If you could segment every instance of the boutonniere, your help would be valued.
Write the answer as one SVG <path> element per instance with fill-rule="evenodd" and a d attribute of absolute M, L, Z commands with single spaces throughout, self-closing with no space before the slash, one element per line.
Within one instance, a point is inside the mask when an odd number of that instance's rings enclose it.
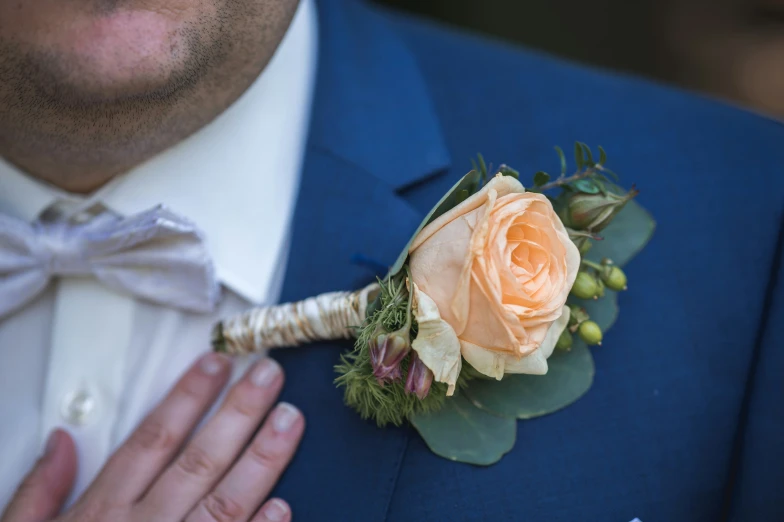
<path fill-rule="evenodd" d="M 483 465 L 493 464 L 515 445 L 517 419 L 531 419 L 566 407 L 588 391 L 595 375 L 590 346 L 598 345 L 618 316 L 617 293 L 628 289 L 623 266 L 642 249 L 654 232 L 654 221 L 634 200 L 638 190 L 618 187 L 616 175 L 606 167 L 606 152 L 599 146 L 597 161 L 589 147 L 579 142 L 575 145 L 576 172 L 567 176 L 567 158 L 557 146 L 562 173 L 553 180 L 545 171 L 534 174 L 532 187 L 526 190 L 512 167 L 488 168 L 480 155 L 472 169 L 434 206 L 385 277 L 358 291 L 328 293 L 299 302 L 252 310 L 216 325 L 213 342 L 216 351 L 243 353 L 330 339 L 355 338 L 354 348 L 341 355 L 335 384 L 343 390 L 346 404 L 381 426 L 412 423 L 434 453 L 452 460 Z"/>

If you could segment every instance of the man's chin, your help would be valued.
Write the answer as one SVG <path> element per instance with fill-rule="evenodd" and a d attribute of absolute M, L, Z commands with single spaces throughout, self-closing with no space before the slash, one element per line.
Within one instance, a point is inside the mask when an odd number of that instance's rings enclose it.
<path fill-rule="evenodd" d="M 83 107 L 89 105 L 139 101 L 149 102 L 175 98 L 183 92 L 195 87 L 199 81 L 215 64 L 217 57 L 213 49 L 199 46 L 182 53 L 176 59 L 143 57 L 126 49 L 122 57 L 112 58 L 106 55 L 98 58 L 70 52 L 28 50 L 21 52 L 18 47 L 12 51 L 4 51 L 5 43 L 0 41 L 0 52 L 8 58 L 0 66 L 0 74 L 6 69 L 14 75 L 24 70 L 18 82 L 6 83 L 5 87 L 10 88 L 20 96 L 30 95 L 47 99 L 55 106 Z"/>
<path fill-rule="evenodd" d="M 199 71 L 179 67 L 175 70 L 139 70 L 134 74 L 126 74 L 123 70 L 110 71 L 91 63 L 74 63 L 69 57 L 48 53 L 25 53 L 15 69 L 27 71 L 25 78 L 20 83 L 4 86 L 15 90 L 17 97 L 33 96 L 53 108 L 85 108 L 92 105 L 101 105 L 122 104 L 136 100 L 148 102 L 174 98 L 182 91 L 194 85 L 200 75 Z"/>

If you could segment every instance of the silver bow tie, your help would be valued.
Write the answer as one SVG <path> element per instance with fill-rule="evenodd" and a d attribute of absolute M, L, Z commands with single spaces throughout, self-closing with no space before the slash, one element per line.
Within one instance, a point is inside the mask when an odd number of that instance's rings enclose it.
<path fill-rule="evenodd" d="M 92 274 L 106 286 L 158 303 L 197 312 L 211 311 L 219 299 L 220 289 L 200 232 L 192 223 L 164 208 L 160 207 L 125 219 L 104 214 L 83 225 L 61 224 L 31 224 L 0 214 L 0 318 L 19 308 L 44 290 L 53 276 L 86 275 Z"/>

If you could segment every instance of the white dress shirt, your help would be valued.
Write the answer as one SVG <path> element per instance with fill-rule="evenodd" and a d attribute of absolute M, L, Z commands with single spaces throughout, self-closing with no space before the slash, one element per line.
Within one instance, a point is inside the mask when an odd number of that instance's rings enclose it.
<path fill-rule="evenodd" d="M 64 201 L 86 208 L 98 203 L 121 215 L 134 214 L 162 204 L 196 223 L 204 233 L 224 292 L 215 314 L 194 314 L 159 306 L 111 291 L 90 277 L 58 278 L 34 301 L 0 321 L 0 508 L 5 506 L 25 473 L 37 459 L 51 430 L 59 426 L 70 432 L 76 443 L 79 460 L 77 480 L 69 504 L 85 490 L 110 455 L 193 362 L 209 349 L 211 326 L 220 318 L 241 312 L 251 306 L 278 300 L 308 127 L 317 55 L 317 23 L 314 0 L 302 0 L 287 34 L 272 59 L 253 85 L 230 107 L 206 127 L 174 147 L 116 179 L 88 197 L 70 195 L 28 177 L 0 159 L 0 212 L 32 222 L 44 211 Z M 252 362 L 249 358 L 236 365 L 233 380 Z"/>

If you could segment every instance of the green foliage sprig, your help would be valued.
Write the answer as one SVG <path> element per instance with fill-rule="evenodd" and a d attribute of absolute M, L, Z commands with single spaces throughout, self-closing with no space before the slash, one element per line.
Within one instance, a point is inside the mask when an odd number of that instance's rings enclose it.
<path fill-rule="evenodd" d="M 595 241 L 603 239 L 597 235 L 636 193 L 635 189 L 627 193 L 611 181 L 610 177 L 617 179 L 616 174 L 606 168 L 607 155 L 601 146 L 596 155 L 586 144 L 577 141 L 574 148 L 575 171 L 567 176 L 568 162 L 561 148 L 555 147 L 560 163 L 560 175 L 553 179 L 547 172 L 541 171 L 533 175 L 533 185 L 526 190 L 539 193 L 560 189 L 556 194 L 547 195 L 583 257 L 583 268 L 580 273 L 580 285 L 573 291 L 570 302 L 573 312 L 569 327 L 559 340 L 558 347 L 561 353 L 568 353 L 573 345 L 571 335 L 577 333 L 586 344 L 597 344 L 601 342 L 602 329 L 597 322 L 609 326 L 602 316 L 592 320 L 593 310 L 589 313 L 579 302 L 586 299 L 593 302 L 605 296 L 604 289 L 621 290 L 625 288 L 625 274 L 608 261 L 596 266 L 584 257 Z M 358 330 L 354 349 L 342 356 L 335 368 L 338 374 L 336 384 L 344 390 L 345 403 L 357 411 L 363 419 L 373 419 L 380 427 L 388 424 L 399 425 L 415 417 L 421 425 L 425 417 L 441 410 L 447 400 L 445 384 L 433 382 L 427 395 L 421 400 L 413 393 L 407 393 L 405 383 L 411 357 L 407 354 L 400 364 L 401 377 L 396 375 L 393 380 L 376 378 L 371 357 L 371 344 L 376 355 L 381 334 L 397 335 L 396 339 L 416 339 L 418 325 L 410 317 L 411 297 L 407 288 L 409 243 L 383 280 L 379 280 L 380 294 L 368 309 L 366 321 Z M 426 217 L 412 239 L 430 222 L 476 193 L 497 173 L 520 179 L 520 173 L 504 164 L 494 170 L 480 154 L 473 163 L 474 168 L 449 191 Z M 493 381 L 480 374 L 464 360 L 457 384 L 458 393 L 470 393 L 469 382 L 488 381 L 486 386 L 496 386 Z M 536 377 L 505 377 L 504 382 L 528 382 Z M 616 307 L 614 294 L 604 300 Z"/>
<path fill-rule="evenodd" d="M 406 325 L 410 294 L 406 287 L 405 271 L 397 277 L 379 281 L 380 293 L 374 310 L 363 325 L 358 330 L 358 335 L 353 350 L 341 356 L 341 361 L 335 368 L 339 375 L 334 382 L 344 389 L 344 400 L 347 405 L 355 409 L 363 419 L 373 418 L 380 427 L 389 424 L 400 426 L 413 414 L 432 412 L 441 408 L 446 397 L 447 385 L 433 381 L 427 396 L 421 401 L 416 395 L 406 393 L 404 383 L 408 370 L 409 358 L 404 359 L 401 365 L 403 380 L 395 382 L 380 384 L 374 375 L 369 350 L 370 340 L 380 332 L 395 332 Z M 461 372 L 458 387 L 465 387 L 471 376 L 469 372 Z M 415 338 L 418 328 L 414 319 L 411 329 L 411 337 Z"/>
<path fill-rule="evenodd" d="M 560 174 L 555 180 L 551 181 L 551 175 L 544 171 L 540 171 L 534 174 L 532 187 L 527 190 L 542 192 L 561 187 L 567 192 L 575 191 L 592 194 L 613 190 L 614 186 L 608 177 L 609 176 L 617 181 L 618 177 L 614 172 L 606 168 L 607 156 L 605 150 L 600 146 L 598 147 L 599 159 L 595 161 L 592 149 L 582 142 L 575 142 L 574 159 L 577 169 L 572 175 L 567 176 L 568 162 L 561 147 L 554 147 L 560 161 Z"/>
<path fill-rule="evenodd" d="M 618 176 L 606 167 L 607 155 L 602 146 L 598 147 L 598 161 L 594 160 L 593 150 L 584 143 L 576 142 L 574 146 L 574 159 L 577 169 L 574 174 L 567 176 L 568 163 L 561 147 L 554 147 L 560 160 L 561 174 L 556 180 L 549 182 L 549 174 L 541 172 L 534 176 L 534 191 L 543 192 L 557 188 L 563 189 L 555 198 L 551 198 L 554 208 L 567 228 L 571 239 L 578 248 L 582 257 L 581 268 L 571 292 L 570 301 L 572 312 L 569 329 L 562 334 L 558 344 L 568 350 L 571 346 L 571 333 L 577 333 L 587 345 L 601 345 L 603 330 L 578 303 L 583 300 L 597 300 L 605 298 L 605 286 L 614 291 L 626 290 L 626 276 L 620 268 L 613 266 L 612 259 L 603 259 L 600 265 L 585 258 L 595 242 L 604 239 L 598 234 L 610 224 L 615 217 L 638 192 L 634 187 L 627 192 L 612 182 L 607 175 L 618 181 Z"/>

